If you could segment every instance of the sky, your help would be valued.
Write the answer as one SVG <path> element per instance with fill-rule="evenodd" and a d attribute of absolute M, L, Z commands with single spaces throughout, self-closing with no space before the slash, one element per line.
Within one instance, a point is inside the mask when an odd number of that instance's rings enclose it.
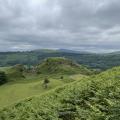
<path fill-rule="evenodd" d="M 48 48 L 49 49 L 68 49 L 80 51 L 101 52 L 107 52 L 120 51 L 120 0 L 0 0 L 0 51 L 23 51 Z"/>

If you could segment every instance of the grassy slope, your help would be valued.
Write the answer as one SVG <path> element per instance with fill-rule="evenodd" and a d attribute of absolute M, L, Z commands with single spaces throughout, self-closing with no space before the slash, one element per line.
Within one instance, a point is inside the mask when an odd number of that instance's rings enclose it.
<path fill-rule="evenodd" d="M 66 83 L 73 82 L 71 81 L 81 79 L 85 77 L 86 77 L 86 75 L 82 75 L 92 71 L 90 71 L 86 68 L 76 64 L 69 60 L 62 58 L 58 58 L 54 57 L 56 58 L 50 58 L 45 61 L 41 64 L 39 66 L 39 70 L 40 70 L 44 73 L 38 74 L 40 75 L 29 73 L 24 73 L 24 71 L 23 72 L 20 70 L 24 70 L 24 67 L 25 66 L 18 65 L 11 67 L 6 67 L 0 68 L 0 70 L 2 70 L 6 72 L 8 79 L 9 82 L 6 84 L 2 86 L 0 86 L 0 107 L 3 107 L 11 104 L 22 99 L 35 95 L 41 94 L 52 89 L 65 84 Z M 42 84 L 45 77 L 48 77 L 50 81 L 50 83 L 47 90 L 44 89 Z M 61 78 L 62 75 L 63 77 L 63 79 L 59 79 Z M 22 76 L 24 75 L 25 77 Z M 49 62 L 46 62 L 47 61 Z M 83 74 L 80 74 L 81 73 Z"/>
<path fill-rule="evenodd" d="M 32 75 L 27 75 L 25 79 L 22 79 L 15 81 L 10 82 L 4 85 L 0 86 L 0 108 L 1 108 L 5 106 L 7 106 L 21 100 L 34 95 L 39 95 L 44 93 L 48 91 L 57 87 L 57 86 L 61 86 L 67 83 L 74 81 L 75 78 L 77 78 L 77 75 L 70 76 L 66 75 L 63 76 L 65 77 L 61 80 L 59 75 L 54 76 L 50 76 L 47 78 L 51 81 L 50 82 L 47 89 L 44 89 L 43 85 L 43 81 L 45 77 L 44 75 L 38 75 L 40 76 Z M 87 76 L 85 76 L 80 74 L 79 76 L 82 76 L 77 79 L 81 79 L 83 78 Z M 73 77 L 74 76 L 76 77 Z"/>
<path fill-rule="evenodd" d="M 89 75 L 87 74 L 92 74 L 92 71 L 83 66 L 73 62 L 74 61 L 72 61 L 68 59 L 66 59 L 62 57 L 51 57 L 53 58 L 49 58 L 45 60 L 44 61 L 43 63 L 38 65 L 37 68 L 38 72 L 41 74 L 64 74 L 62 75 L 67 74 L 69 75 L 74 74 L 79 74 L 79 73 L 87 75 L 85 74 Z"/>
<path fill-rule="evenodd" d="M 30 82 L 25 81 L 22 83 L 23 82 L 17 83 L 9 83 L 4 85 L 0 87 L 0 107 L 6 106 L 18 101 L 25 98 L 35 95 L 39 95 L 56 87 L 60 85 L 63 85 L 63 82 L 62 81 L 58 81 L 55 79 L 50 79 L 51 81 L 47 89 L 44 89 L 42 85 L 42 81 L 43 83 L 42 79 L 40 80 L 36 80 L 33 82 L 34 81 Z"/>
<path fill-rule="evenodd" d="M 120 79 L 119 81 L 118 76 L 120 73 L 120 68 L 118 67 L 119 68 L 114 68 L 94 77 L 90 78 L 83 79 L 79 81 L 80 80 L 77 81 L 51 91 L 43 95 L 29 98 L 9 107 L 4 109 L 0 112 L 0 116 L 1 120 L 53 120 L 119 120 L 120 116 L 120 110 L 119 112 L 120 106 Z"/>
<path fill-rule="evenodd" d="M 25 78 L 23 72 L 22 72 L 24 68 L 24 66 L 20 65 L 16 65 L 14 66 L 4 67 L 0 67 L 0 71 L 4 71 L 6 74 L 8 79 L 8 83 L 10 81 L 20 80 L 18 79 L 24 79 Z"/>

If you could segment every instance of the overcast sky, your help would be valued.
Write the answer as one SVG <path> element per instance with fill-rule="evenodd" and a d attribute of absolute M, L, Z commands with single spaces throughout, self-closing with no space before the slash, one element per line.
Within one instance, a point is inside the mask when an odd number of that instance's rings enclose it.
<path fill-rule="evenodd" d="M 87 51 L 102 52 L 110 52 L 120 50 L 120 0 L 0 0 L 0 51 L 8 51 L 29 50 L 45 48 L 50 48 L 55 49 L 57 48 Z"/>

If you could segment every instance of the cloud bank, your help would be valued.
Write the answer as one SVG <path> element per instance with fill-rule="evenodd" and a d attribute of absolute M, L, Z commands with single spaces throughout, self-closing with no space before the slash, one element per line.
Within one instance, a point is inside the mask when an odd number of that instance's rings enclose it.
<path fill-rule="evenodd" d="M 84 51 L 103 52 L 107 52 L 116 51 L 120 50 L 120 12 L 119 14 L 120 8 L 120 1 L 118 0 L 61 0 L 19 0 L 21 1 L 15 0 L 0 0 L 0 51 L 33 50 L 33 49 L 48 48 L 54 49 L 59 48 L 77 50 Z"/>

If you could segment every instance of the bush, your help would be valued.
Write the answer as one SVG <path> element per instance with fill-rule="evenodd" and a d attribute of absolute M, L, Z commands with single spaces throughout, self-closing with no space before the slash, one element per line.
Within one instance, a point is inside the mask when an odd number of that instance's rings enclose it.
<path fill-rule="evenodd" d="M 7 78 L 5 72 L 0 72 L 0 85 L 5 84 L 7 82 Z"/>
<path fill-rule="evenodd" d="M 45 77 L 44 82 L 43 84 L 46 89 L 48 86 L 49 81 L 50 82 L 47 77 L 46 79 Z"/>
<path fill-rule="evenodd" d="M 63 79 L 65 77 L 61 76 L 60 79 Z"/>

